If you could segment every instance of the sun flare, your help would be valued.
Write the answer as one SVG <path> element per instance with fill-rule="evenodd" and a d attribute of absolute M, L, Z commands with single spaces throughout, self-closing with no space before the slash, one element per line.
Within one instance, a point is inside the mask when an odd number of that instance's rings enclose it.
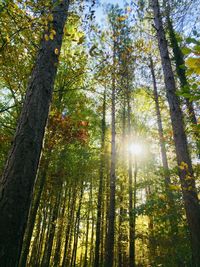
<path fill-rule="evenodd" d="M 131 145 L 130 143 L 129 150 L 133 155 L 141 155 L 143 152 L 143 148 L 141 144 L 137 143 L 132 143 Z"/>

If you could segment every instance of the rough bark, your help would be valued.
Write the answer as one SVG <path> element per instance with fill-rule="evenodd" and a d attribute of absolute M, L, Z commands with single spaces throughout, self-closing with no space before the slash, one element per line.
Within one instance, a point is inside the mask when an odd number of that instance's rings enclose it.
<path fill-rule="evenodd" d="M 33 200 L 32 206 L 30 210 L 29 215 L 27 226 L 25 233 L 23 244 L 23 247 L 20 258 L 20 267 L 25 267 L 29 251 L 30 244 L 34 227 L 36 217 L 38 209 L 40 202 L 41 197 L 45 182 L 47 174 L 48 166 L 49 166 L 50 158 L 48 157 L 45 161 L 45 162 L 40 175 L 39 176 L 37 180 L 36 187 L 38 182 L 38 187 L 35 191 L 35 196 Z M 48 153 L 48 156 L 50 156 L 50 153 Z"/>
<path fill-rule="evenodd" d="M 193 254 L 194 267 L 200 266 L 200 211 L 199 202 L 197 194 L 191 161 L 188 149 L 187 139 L 186 136 L 184 126 L 182 111 L 180 107 L 179 99 L 176 93 L 176 89 L 174 76 L 169 55 L 167 42 L 162 22 L 158 0 L 152 0 L 152 5 L 154 16 L 155 27 L 157 31 L 157 36 L 159 47 L 163 70 L 167 97 L 170 109 L 170 113 L 173 131 L 176 152 L 179 169 L 179 175 L 181 183 L 186 214 L 188 224 L 191 236 L 191 242 Z"/>
<path fill-rule="evenodd" d="M 7 267 L 16 267 L 18 263 L 29 209 L 40 156 L 46 123 L 57 69 L 58 59 L 58 53 L 61 48 L 64 24 L 66 20 L 69 2 L 68 0 L 63 0 L 54 6 L 52 13 L 53 17 L 52 26 L 56 32 L 53 40 L 46 41 L 43 36 L 36 61 L 27 90 L 26 96 L 19 122 L 14 139 L 13 144 L 0 184 L 0 226 L 1 230 L 0 235 L 0 261 L 2 266 Z"/>

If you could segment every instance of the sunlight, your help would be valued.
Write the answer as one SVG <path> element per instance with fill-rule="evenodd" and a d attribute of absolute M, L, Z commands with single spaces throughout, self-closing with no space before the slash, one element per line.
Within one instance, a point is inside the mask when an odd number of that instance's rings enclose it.
<path fill-rule="evenodd" d="M 141 155 L 143 152 L 143 148 L 141 144 L 137 143 L 132 143 L 129 147 L 129 151 L 134 155 Z"/>

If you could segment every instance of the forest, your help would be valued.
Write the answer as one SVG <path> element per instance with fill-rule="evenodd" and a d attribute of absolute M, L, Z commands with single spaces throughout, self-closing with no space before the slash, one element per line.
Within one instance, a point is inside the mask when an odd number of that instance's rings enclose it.
<path fill-rule="evenodd" d="M 0 267 L 200 267 L 200 57 L 200 0 L 0 0 L 0 183 Z"/>

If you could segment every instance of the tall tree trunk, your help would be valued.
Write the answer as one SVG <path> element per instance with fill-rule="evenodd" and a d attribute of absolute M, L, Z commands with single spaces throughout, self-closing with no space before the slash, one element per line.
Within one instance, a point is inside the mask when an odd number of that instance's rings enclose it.
<path fill-rule="evenodd" d="M 50 223 L 49 235 L 47 240 L 46 241 L 46 246 L 44 255 L 42 265 L 42 267 L 46 267 L 50 266 L 50 260 L 52 252 L 54 236 L 55 235 L 56 223 L 58 216 L 59 208 L 60 204 L 61 192 L 56 192 L 56 196 L 55 203 L 54 203 L 52 215 Z"/>
<path fill-rule="evenodd" d="M 169 12 L 167 12 L 167 28 L 168 28 L 171 45 L 173 50 L 174 58 L 176 66 L 176 70 L 178 77 L 180 81 L 181 88 L 190 92 L 190 88 L 186 75 L 186 69 L 184 68 L 185 64 L 184 56 L 178 43 L 176 36 L 171 19 L 170 20 Z M 197 120 L 194 109 L 193 104 L 194 103 L 187 98 L 185 100 L 190 120 L 192 124 L 197 125 Z M 197 150 L 198 155 L 200 156 L 200 136 L 199 131 L 194 131 L 194 136 L 196 140 Z M 169 5 L 168 8 L 169 10 Z"/>
<path fill-rule="evenodd" d="M 152 5 L 154 16 L 155 27 L 157 31 L 157 35 L 163 70 L 167 96 L 168 101 L 170 109 L 170 113 L 173 131 L 175 145 L 178 165 L 179 165 L 179 175 L 181 183 L 186 214 L 190 232 L 191 236 L 191 240 L 192 248 L 193 255 L 194 267 L 200 266 L 200 211 L 199 202 L 196 190 L 195 182 L 193 173 L 191 161 L 188 149 L 187 139 L 185 134 L 183 118 L 182 111 L 180 107 L 178 96 L 176 94 L 176 89 L 174 75 L 172 69 L 171 62 L 169 56 L 168 47 L 164 30 L 162 22 L 158 0 L 152 0 Z"/>
<path fill-rule="evenodd" d="M 154 68 L 153 61 L 151 57 L 150 59 L 150 67 L 152 76 L 153 84 L 154 99 L 156 111 L 157 121 L 158 128 L 159 138 L 161 153 L 162 162 L 164 170 L 165 186 L 168 194 L 169 192 L 169 186 L 171 183 L 169 172 L 169 167 L 168 165 L 167 154 L 164 139 L 163 129 L 161 116 L 160 109 L 159 101 L 158 96 L 157 86 Z"/>
<path fill-rule="evenodd" d="M 85 249 L 84 258 L 83 267 L 86 267 L 91 264 L 88 260 L 88 250 L 89 240 L 89 236 L 90 220 L 90 214 L 92 209 L 91 205 L 92 201 L 92 187 L 93 185 L 91 181 L 90 187 L 90 191 L 88 203 L 88 210 L 87 217 L 86 232 Z M 81 264 L 81 261 L 80 262 Z"/>
<path fill-rule="evenodd" d="M 64 216 L 66 208 L 67 194 L 69 192 L 68 189 L 66 182 L 63 186 L 63 191 L 65 191 L 61 194 L 63 195 L 62 200 L 62 205 L 59 217 L 60 218 L 60 222 L 59 222 L 57 227 L 58 227 L 55 250 L 54 259 L 52 265 L 55 267 L 59 266 L 60 264 L 61 254 L 62 240 L 62 236 L 64 232 L 63 230 L 64 226 Z"/>
<path fill-rule="evenodd" d="M 134 267 L 135 265 L 135 236 L 134 229 L 135 231 L 134 219 L 133 200 L 133 180 L 132 169 L 133 161 L 131 152 L 129 149 L 128 158 L 128 166 L 129 186 L 129 267 Z M 131 135 L 132 134 L 131 129 L 131 114 L 130 97 L 130 93 L 129 84 L 127 87 L 127 105 L 128 125 L 129 145 L 131 145 Z"/>
<path fill-rule="evenodd" d="M 43 226 L 41 229 L 42 214 L 40 214 L 42 213 L 38 214 L 38 217 L 36 221 L 36 228 L 34 233 L 34 237 L 31 248 L 31 256 L 28 263 L 28 258 L 27 260 L 27 264 L 28 266 L 32 266 L 34 264 L 32 264 L 33 262 L 36 266 L 36 262 L 38 261 L 37 253 L 40 242 L 41 231 L 42 233 L 43 229 Z"/>
<path fill-rule="evenodd" d="M 68 218 L 66 230 L 66 234 L 64 247 L 64 253 L 63 257 L 62 264 L 61 266 L 63 267 L 67 266 L 67 259 L 69 258 L 67 254 L 67 251 L 70 239 L 70 234 L 72 226 L 74 220 L 74 216 L 76 203 L 77 196 L 76 194 L 77 192 L 75 186 L 73 188 L 71 200 L 71 202 L 69 198 L 69 207 Z"/>
<path fill-rule="evenodd" d="M 89 229 L 90 213 L 90 207 L 87 214 L 87 220 L 86 229 L 86 233 L 85 248 L 84 259 L 83 263 L 83 267 L 87 267 L 88 265 L 88 247 L 89 233 Z M 80 263 L 82 262 L 80 259 Z"/>
<path fill-rule="evenodd" d="M 35 187 L 38 187 L 34 192 L 35 192 L 35 196 L 33 200 L 32 206 L 30 210 L 27 226 L 24 237 L 23 245 L 20 260 L 20 267 L 25 267 L 26 265 L 27 258 L 29 251 L 30 243 L 34 227 L 36 217 L 40 201 L 46 178 L 47 174 L 47 172 L 50 160 L 50 153 L 47 153 L 47 155 L 48 155 L 46 160 L 44 160 L 44 165 L 40 174 L 39 173 L 38 182 L 38 186 L 37 186 L 37 182 Z M 43 161 L 41 158 L 41 162 Z"/>
<path fill-rule="evenodd" d="M 99 267 L 102 267 L 103 266 L 104 258 L 104 254 L 105 256 L 104 251 L 105 240 L 106 224 L 106 202 L 104 197 L 102 204 L 102 208 L 101 225 L 101 229 L 100 246 L 100 256 Z M 103 182 L 103 189 L 105 195 L 106 193 L 105 182 L 104 184 Z"/>
<path fill-rule="evenodd" d="M 90 252 L 89 255 L 90 253 L 89 262 L 89 266 L 92 266 L 94 263 L 94 231 L 95 223 L 94 214 L 94 210 L 92 209 L 91 213 L 92 217 L 92 221 L 91 234 L 90 248 Z M 92 190 L 91 193 L 92 195 Z"/>
<path fill-rule="evenodd" d="M 170 188 L 171 182 L 168 163 L 167 156 L 166 148 L 165 145 L 163 129 L 161 115 L 158 95 L 157 86 L 154 68 L 153 61 L 151 57 L 150 60 L 150 67 L 152 76 L 154 93 L 155 109 L 156 107 L 157 122 L 158 128 L 159 138 L 161 153 L 162 163 L 164 171 L 165 184 L 165 188 L 167 199 L 168 204 L 170 209 L 169 214 L 170 215 L 169 220 L 171 228 L 172 236 L 173 236 L 172 240 L 172 246 L 175 246 L 176 242 L 175 243 L 177 236 L 178 230 L 178 226 L 176 208 L 173 195 L 171 190 Z"/>
<path fill-rule="evenodd" d="M 72 253 L 71 262 L 70 266 L 73 267 L 75 267 L 76 263 L 77 250 L 78 244 L 79 235 L 80 225 L 80 219 L 82 203 L 84 188 L 83 182 L 82 181 L 81 188 L 80 197 L 78 205 L 78 209 L 76 215 L 75 223 L 74 240 L 73 249 Z"/>
<path fill-rule="evenodd" d="M 119 198 L 120 208 L 119 220 L 119 224 L 118 247 L 118 267 L 122 267 L 125 266 L 124 259 L 126 248 L 124 247 L 128 244 L 124 244 L 126 235 L 125 236 L 124 229 L 124 218 L 126 214 L 127 211 L 126 210 L 124 207 L 124 200 L 125 188 L 124 184 L 126 184 L 126 182 L 124 178 L 122 179 L 124 180 L 120 181 L 120 194 Z M 122 124 L 122 141 L 121 139 L 122 145 L 122 154 L 124 158 L 125 156 L 125 138 L 126 118 L 126 97 L 124 93 L 123 105 Z"/>
<path fill-rule="evenodd" d="M 112 126 L 111 155 L 111 159 L 110 180 L 110 200 L 108 212 L 108 230 L 106 238 L 106 248 L 105 255 L 106 253 L 105 263 L 105 267 L 113 267 L 114 251 L 114 242 L 115 226 L 114 228 L 115 222 L 115 200 L 116 180 L 116 176 L 115 171 L 116 165 L 116 161 L 115 134 L 116 136 L 115 129 L 115 101 L 116 97 L 115 78 L 115 72 L 116 58 L 115 60 L 116 54 L 116 43 L 114 40 L 113 57 L 113 61 L 112 82 L 112 110 L 111 114 L 112 118 Z"/>
<path fill-rule="evenodd" d="M 69 3 L 69 0 L 63 0 L 56 3 L 52 11 L 53 19 L 51 24 L 56 33 L 53 40 L 46 41 L 45 38 L 42 39 L 40 48 L 28 87 L 25 100 L 11 151 L 6 165 L 4 173 L 0 182 L 0 226 L 1 230 L 0 235 L 0 261 L 2 266 L 7 267 L 16 267 L 18 264 L 26 224 L 32 195 L 33 188 L 37 172 L 45 128 L 48 115 L 49 109 L 58 62 L 58 55 L 61 48 L 64 25 L 66 21 Z M 50 29 L 44 34 L 49 35 Z"/>
<path fill-rule="evenodd" d="M 94 267 L 99 267 L 99 259 L 100 250 L 101 230 L 101 223 L 102 211 L 102 207 L 103 187 L 103 183 L 104 167 L 104 163 L 105 159 L 104 156 L 105 136 L 106 120 L 105 122 L 106 112 L 106 89 L 104 89 L 103 108 L 102 120 L 101 131 L 101 150 L 100 161 L 99 180 L 99 187 L 97 205 L 97 214 L 96 231 L 95 250 L 95 256 L 94 263 Z"/>

